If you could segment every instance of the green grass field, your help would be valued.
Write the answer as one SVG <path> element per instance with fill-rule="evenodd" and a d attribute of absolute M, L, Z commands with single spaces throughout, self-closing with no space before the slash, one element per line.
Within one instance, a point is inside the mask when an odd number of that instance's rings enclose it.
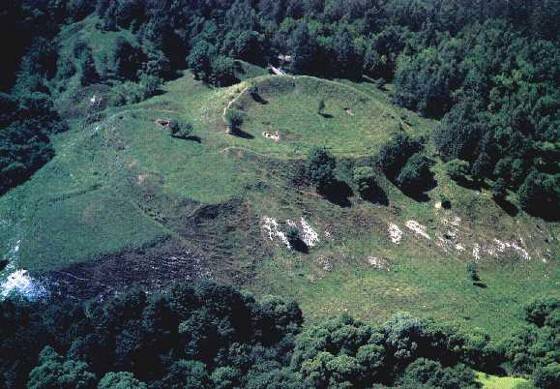
<path fill-rule="evenodd" d="M 477 375 L 478 381 L 482 384 L 484 389 L 531 389 L 535 386 L 528 380 L 523 378 L 515 377 L 501 377 L 490 375 L 483 373 L 478 373 Z"/>
<path fill-rule="evenodd" d="M 345 312 L 373 322 L 382 322 L 399 310 L 453 322 L 462 326 L 483 328 L 499 339 L 521 325 L 521 305 L 540 295 L 560 295 L 559 226 L 528 217 L 522 212 L 513 217 L 494 204 L 487 189 L 479 192 L 459 187 L 447 178 L 440 161 L 434 168 L 438 184 L 426 202 L 411 200 L 380 175 L 378 179 L 390 202 L 384 207 L 350 196 L 343 207 L 318 196 L 312 188 L 295 188 L 288 182 L 296 165 L 313 146 L 328 146 L 339 159 L 338 178 L 347 180 L 351 168 L 373 156 L 383 142 L 398 131 L 427 136 L 437 123 L 392 105 L 387 94 L 368 82 L 326 81 L 311 77 L 283 77 L 264 75 L 264 69 L 243 65 L 246 70 L 242 82 L 229 88 L 210 88 L 195 80 L 190 72 L 165 84 L 163 93 L 136 105 L 106 110 L 104 119 L 85 128 L 75 122 L 69 132 L 54 137 L 56 156 L 29 181 L 0 198 L 0 242 L 5 253 L 15 239 L 21 239 L 21 254 L 18 265 L 36 272 L 57 269 L 129 250 L 137 250 L 168 237 L 211 258 L 212 272 L 219 279 L 236 283 L 259 294 L 277 294 L 295 297 L 310 321 Z M 271 241 L 263 224 L 265 217 L 274 218 L 285 231 L 287 219 L 297 222 L 302 218 L 318 233 L 319 242 L 304 255 L 289 251 L 276 237 Z M 175 119 L 192 123 L 197 141 L 171 138 L 166 129 L 156 124 L 156 119 Z M 241 130 L 250 136 L 240 137 L 227 134 L 223 115 L 229 106 L 244 110 L 246 118 Z M 480 276 L 486 288 L 473 286 L 467 279 L 466 263 L 473 259 L 477 246 L 480 252 Z M 396 224 L 403 234 L 398 244 L 389 240 L 389 224 Z M 383 258 L 389 270 L 377 270 L 368 262 L 370 257 Z M 452 210 L 436 209 L 441 194 L 452 200 Z M 425 227 L 425 238 L 406 227 L 411 220 Z M 246 92 L 249 86 L 256 86 L 262 101 L 257 101 Z M 281 134 L 278 143 L 263 136 L 264 132 Z M 324 116 L 316 112 L 320 99 L 325 100 Z M 512 245 L 525 249 L 531 259 L 525 259 Z M 452 231 L 454 238 L 443 244 L 440 238 Z M 104 36 L 94 36 L 101 46 Z"/>

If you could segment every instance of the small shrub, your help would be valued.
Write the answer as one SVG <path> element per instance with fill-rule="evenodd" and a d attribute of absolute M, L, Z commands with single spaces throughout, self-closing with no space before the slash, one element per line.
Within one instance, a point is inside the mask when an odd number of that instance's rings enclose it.
<path fill-rule="evenodd" d="M 307 159 L 307 174 L 311 182 L 316 185 L 318 190 L 323 190 L 328 186 L 335 182 L 335 175 L 334 171 L 336 167 L 336 160 L 329 151 L 324 148 L 317 148 L 312 150 Z"/>
<path fill-rule="evenodd" d="M 446 165 L 446 171 L 448 176 L 453 180 L 457 182 L 461 181 L 465 179 L 469 172 L 469 163 L 466 161 L 458 159 L 450 160 Z"/>
<path fill-rule="evenodd" d="M 440 195 L 440 200 L 442 208 L 446 209 L 450 209 L 452 205 L 451 206 L 451 201 L 444 195 Z"/>
<path fill-rule="evenodd" d="M 375 182 L 374 169 L 368 166 L 361 166 L 354 168 L 352 178 L 354 183 L 357 187 L 358 191 L 362 197 L 368 194 L 372 189 Z"/>
<path fill-rule="evenodd" d="M 231 108 L 233 109 L 229 109 L 226 113 L 226 120 L 227 124 L 230 129 L 230 130 L 235 131 L 239 130 L 242 125 L 244 121 L 244 117 L 245 115 L 243 111 L 237 109 Z"/>
<path fill-rule="evenodd" d="M 320 99 L 318 105 L 317 113 L 321 115 L 324 113 L 324 108 L 325 110 L 326 106 L 324 99 Z"/>
<path fill-rule="evenodd" d="M 186 123 L 177 121 L 171 121 L 169 124 L 170 135 L 175 138 L 184 139 L 188 139 L 192 134 L 192 126 L 190 123 Z"/>
<path fill-rule="evenodd" d="M 467 263 L 467 272 L 468 276 L 471 281 L 476 282 L 480 281 L 480 278 L 478 272 L 478 265 L 474 262 L 470 261 L 472 262 Z"/>
<path fill-rule="evenodd" d="M 379 166 L 388 178 L 391 180 L 395 179 L 410 157 L 414 154 L 422 150 L 422 143 L 403 134 L 398 134 L 388 142 L 382 146 L 377 158 L 377 162 Z"/>
<path fill-rule="evenodd" d="M 492 187 L 492 195 L 495 200 L 500 201 L 505 199 L 507 195 L 507 185 L 504 179 L 503 178 L 499 178 L 499 179 L 495 181 Z"/>
<path fill-rule="evenodd" d="M 298 228 L 294 226 L 290 226 L 287 231 L 286 233 L 286 237 L 291 246 L 294 247 L 301 240 L 300 233 L 299 229 Z"/>
<path fill-rule="evenodd" d="M 523 183 L 517 191 L 519 202 L 522 208 L 529 213 L 536 216 L 555 218 L 560 218 L 560 176 L 556 176 L 533 171 L 528 175 Z"/>
<path fill-rule="evenodd" d="M 416 153 L 408 160 L 396 179 L 396 183 L 403 192 L 413 194 L 419 194 L 425 191 L 433 181 L 433 174 L 430 169 L 433 164 L 433 161 L 419 153 Z"/>

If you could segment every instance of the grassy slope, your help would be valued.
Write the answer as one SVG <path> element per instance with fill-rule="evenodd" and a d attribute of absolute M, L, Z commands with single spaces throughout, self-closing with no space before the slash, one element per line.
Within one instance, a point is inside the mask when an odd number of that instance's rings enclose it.
<path fill-rule="evenodd" d="M 57 156 L 28 182 L 0 198 L 0 217 L 9 223 L 0 233 L 3 243 L 22 238 L 20 266 L 36 270 L 52 269 L 149 244 L 168 236 L 190 245 L 209 238 L 189 235 L 182 226 L 202 205 L 223 204 L 232 199 L 243 199 L 248 220 L 224 220 L 231 216 L 209 218 L 200 228 L 212 238 L 203 246 L 209 255 L 218 255 L 224 261 L 216 266 L 246 261 L 244 286 L 260 294 L 276 293 L 295 297 L 312 320 L 344 311 L 379 323 L 398 310 L 455 321 L 462 325 L 483 327 L 499 338 L 520 325 L 519 305 L 539 295 L 558 294 L 559 270 L 554 257 L 560 251 L 555 239 L 550 244 L 543 241 L 550 235 L 558 237 L 558 226 L 548 225 L 523 215 L 509 216 L 492 202 L 487 191 L 477 192 L 459 187 L 446 178 L 439 163 L 435 168 L 440 185 L 430 193 L 431 200 L 422 204 L 410 199 L 381 177 L 377 178 L 391 201 L 387 208 L 351 197 L 351 207 L 341 207 L 317 196 L 311 188 L 295 189 L 287 184 L 294 164 L 313 145 L 328 145 L 338 157 L 352 162 L 374 152 L 381 142 L 400 129 L 415 135 L 427 135 L 435 123 L 391 105 L 386 95 L 369 84 L 317 80 L 312 77 L 269 77 L 252 66 L 246 73 L 248 79 L 230 88 L 211 89 L 194 80 L 189 73 L 165 86 L 164 93 L 137 105 L 108 111 L 105 120 L 85 128 L 78 125 L 55 139 Z M 307 254 L 296 254 L 258 232 L 261 217 L 270 216 L 282 223 L 287 219 L 296 220 L 303 216 L 319 233 L 320 243 Z M 487 255 L 481 259 L 481 277 L 487 288 L 476 288 L 466 280 L 465 263 L 472 258 L 473 245 L 490 243 L 494 237 L 509 241 L 523 237 L 533 258 L 525 262 L 509 251 L 494 257 Z M 222 114 L 233 99 L 248 115 L 243 131 L 252 135 L 252 139 L 226 135 Z M 174 139 L 153 122 L 160 117 L 190 121 L 201 143 Z M 449 228 L 449 219 L 462 218 L 455 230 L 465 251 L 437 247 L 437 237 Z M 404 225 L 411 218 L 427 226 L 431 241 L 411 234 Z M 393 244 L 386 233 L 389 222 L 398 224 L 404 235 L 400 245 Z M 369 256 L 385 257 L 391 271 L 377 271 L 366 262 Z M 454 203 L 451 211 L 435 210 L 434 203 L 443 193 Z M 254 84 L 268 104 L 259 104 L 242 91 Z M 282 139 L 278 144 L 262 136 L 262 131 L 280 131 Z M 316 113 L 319 99 L 324 98 L 329 119 Z M 260 246 L 268 253 L 254 257 L 253 246 Z M 348 169 L 340 163 L 339 176 L 345 179 Z M 325 259 L 334 269 L 325 270 Z M 240 225 L 249 227 L 239 233 Z"/>

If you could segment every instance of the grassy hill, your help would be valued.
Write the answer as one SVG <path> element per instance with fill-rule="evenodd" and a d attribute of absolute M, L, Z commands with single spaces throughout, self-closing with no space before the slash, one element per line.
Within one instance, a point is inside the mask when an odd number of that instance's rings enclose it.
<path fill-rule="evenodd" d="M 36 275 L 56 275 L 69 294 L 77 291 L 72 286 L 76 279 L 91 285 L 91 291 L 108 290 L 136 281 L 155 286 L 190 277 L 209 277 L 247 287 L 260 295 L 279 294 L 296 298 L 309 318 L 313 320 L 346 311 L 359 318 L 381 322 L 397 311 L 408 311 L 420 317 L 430 316 L 473 328 L 481 327 L 500 339 L 521 324 L 520 305 L 542 295 L 560 295 L 559 226 L 519 213 L 508 213 L 494 203 L 488 190 L 476 191 L 458 186 L 445 175 L 441 161 L 434 168 L 438 184 L 425 202 L 418 202 L 404 195 L 380 174 L 377 179 L 387 198 L 387 205 L 361 200 L 350 185 L 340 198 L 323 199 L 310 187 L 295 186 L 292 180 L 310 148 L 326 145 L 338 159 L 337 178 L 348 183 L 352 166 L 369 163 L 381 144 L 400 131 L 416 136 L 429 135 L 436 123 L 392 105 L 388 95 L 371 84 L 302 77 L 262 75 L 262 69 L 250 67 L 240 83 L 228 88 L 210 88 L 195 80 L 189 72 L 166 84 L 161 94 L 139 104 L 105 110 L 99 120 L 86 126 L 76 120 L 69 132 L 54 137 L 56 157 L 24 184 L 0 198 L 0 240 L 6 253 L 19 239 L 21 248 L 12 261 Z M 195 132 L 190 140 L 171 138 L 168 129 L 156 123 L 159 118 L 192 123 Z M 289 225 L 298 225 L 309 247 L 307 254 L 289 250 L 282 240 Z M 229 108 L 246 112 L 241 137 L 227 134 L 224 116 Z M 483 285 L 476 287 L 467 279 L 466 262 L 477 259 Z M 450 210 L 439 207 L 442 195 L 452 201 Z M 318 113 L 319 100 L 326 102 L 323 114 Z"/>

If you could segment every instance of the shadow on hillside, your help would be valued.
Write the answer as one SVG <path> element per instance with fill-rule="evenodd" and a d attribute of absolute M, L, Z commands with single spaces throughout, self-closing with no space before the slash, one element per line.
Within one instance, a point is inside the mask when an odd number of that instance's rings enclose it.
<path fill-rule="evenodd" d="M 231 135 L 245 139 L 254 139 L 254 136 L 238 128 L 234 130 L 231 130 Z"/>
<path fill-rule="evenodd" d="M 512 203 L 510 202 L 506 199 L 496 199 L 495 201 L 497 205 L 501 208 L 510 216 L 514 217 L 519 213 L 519 209 Z"/>
<path fill-rule="evenodd" d="M 430 182 L 425 184 L 422 188 L 415 188 L 405 189 L 401 188 L 402 193 L 414 200 L 418 202 L 426 202 L 430 201 L 430 196 L 429 198 L 428 192 L 432 190 L 437 187 L 437 181 L 433 177 Z"/>
<path fill-rule="evenodd" d="M 377 204 L 385 206 L 389 206 L 389 200 L 387 195 L 381 187 L 374 183 L 374 186 L 360 195 L 365 200 L 374 204 Z"/>
<path fill-rule="evenodd" d="M 250 94 L 252 95 L 251 96 L 254 101 L 260 104 L 264 105 L 268 104 L 268 101 L 261 96 L 258 92 L 254 92 Z"/>
<path fill-rule="evenodd" d="M 309 252 L 309 248 L 305 242 L 301 239 L 297 239 L 296 241 L 290 242 L 290 244 L 294 250 L 301 253 L 308 254 Z"/>
<path fill-rule="evenodd" d="M 480 191 L 482 189 L 489 189 L 489 186 L 483 181 L 479 181 L 473 180 L 466 178 L 461 178 L 463 179 L 455 180 L 455 181 L 458 185 L 462 187 L 467 189 Z"/>
<path fill-rule="evenodd" d="M 331 119 L 335 117 L 331 114 L 327 113 L 319 113 L 322 117 L 326 119 Z"/>
<path fill-rule="evenodd" d="M 473 282 L 473 285 L 477 287 L 482 289 L 486 289 L 488 286 L 484 283 L 480 281 L 475 281 L 477 282 Z"/>
<path fill-rule="evenodd" d="M 330 202 L 344 208 L 350 207 L 351 205 L 349 198 L 353 196 L 353 192 L 349 185 L 342 181 L 336 181 L 321 191 L 320 195 L 321 194 Z"/>
<path fill-rule="evenodd" d="M 526 210 L 526 212 L 532 216 L 540 218 L 545 221 L 548 222 L 560 222 L 560 211 L 555 210 L 550 208 L 550 206 L 542 209 L 530 210 Z"/>
<path fill-rule="evenodd" d="M 198 136 L 191 135 L 184 137 L 171 135 L 172 138 L 179 139 L 187 141 L 190 141 L 201 144 L 202 143 L 202 139 Z"/>

